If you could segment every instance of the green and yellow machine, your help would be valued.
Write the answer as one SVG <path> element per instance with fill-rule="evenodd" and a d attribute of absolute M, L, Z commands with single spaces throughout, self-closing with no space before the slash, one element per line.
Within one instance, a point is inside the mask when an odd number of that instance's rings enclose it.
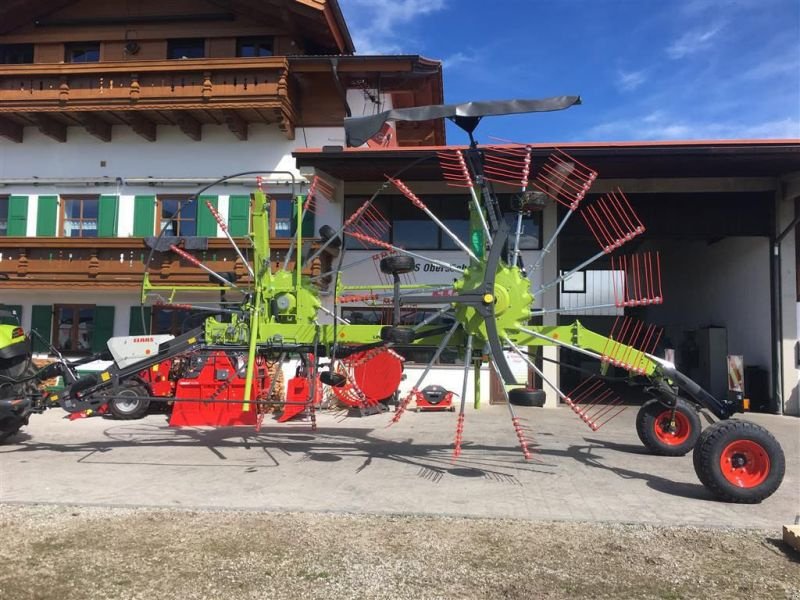
<path fill-rule="evenodd" d="M 609 367 L 625 369 L 648 398 L 635 419 L 640 440 L 655 454 L 678 456 L 693 450 L 698 478 L 721 500 L 755 503 L 772 494 L 782 482 L 785 461 L 779 444 L 767 430 L 749 421 L 729 418 L 742 407 L 727 399 L 716 399 L 657 355 L 658 331 L 623 315 L 625 308 L 662 302 L 658 256 L 614 257 L 620 247 L 645 230 L 622 191 L 612 192 L 590 202 L 584 199 L 598 173 L 560 151 L 538 166 L 532 164 L 532 149 L 527 145 L 478 146 L 471 133 L 483 116 L 565 108 L 579 102 L 575 96 L 541 101 L 514 101 L 402 110 L 345 122 L 349 139 L 356 142 L 389 119 L 401 121 L 448 117 L 470 134 L 470 147 L 439 150 L 437 157 L 445 180 L 463 189 L 463 200 L 470 208 L 470 231 L 465 240 L 452 232 L 398 176 L 388 177 L 386 183 L 336 230 L 324 226 L 313 250 L 304 242 L 302 223 L 319 199 L 334 192 L 332 184 L 316 177 L 306 194 L 295 196 L 296 231 L 292 245 L 277 268 L 269 237 L 269 197 L 259 188 L 252 193 L 249 247 L 241 250 L 229 234 L 224 220 L 209 203 L 208 207 L 246 267 L 247 275 L 239 279 L 212 271 L 176 240 L 167 244 L 172 253 L 208 272 L 214 284 L 197 287 L 155 284 L 145 275 L 142 288 L 142 304 L 157 301 L 171 307 L 187 294 L 236 293 L 237 299 L 216 307 L 182 304 L 211 312 L 202 327 L 161 345 L 154 355 L 125 367 L 114 366 L 96 376 L 78 379 L 57 395 L 27 398 L 29 412 L 57 405 L 72 413 L 98 409 L 113 399 L 126 382 L 152 365 L 209 350 L 247 357 L 241 396 L 235 399 L 245 412 L 272 403 L 272 383 L 259 374 L 259 365 L 300 359 L 309 383 L 301 404 L 313 411 L 320 384 L 328 387 L 352 406 L 374 404 L 398 390 L 402 368 L 395 348 L 421 346 L 433 348 L 433 356 L 409 392 L 398 400 L 391 422 L 397 422 L 421 392 L 422 386 L 444 349 L 462 355 L 464 368 L 454 447 L 455 458 L 461 453 L 467 387 L 485 363 L 508 385 L 520 385 L 508 363 L 508 355 L 517 357 L 592 429 L 598 429 L 622 410 L 622 402 L 602 384 Z M 535 299 L 603 257 L 625 276 L 613 306 L 621 313 L 609 336 L 593 332 L 577 321 L 567 325 L 534 325 L 547 310 L 534 308 Z M 467 257 L 467 266 L 450 264 L 389 243 L 384 234 L 390 226 L 374 205 L 380 192 L 393 187 L 421 211 L 429 216 Z M 599 254 L 534 290 L 530 277 L 540 266 L 569 218 L 578 213 L 599 245 Z M 598 360 L 597 376 L 566 393 L 546 376 L 536 352 L 540 346 L 554 346 Z M 565 215 L 534 265 L 524 265 L 520 248 L 524 215 L 548 202 L 558 202 Z M 379 268 L 390 282 L 367 286 L 347 286 L 347 238 L 383 253 Z M 385 325 L 352 325 L 340 314 L 343 302 L 379 300 L 391 302 L 393 321 Z M 404 282 L 403 276 L 414 271 L 418 259 L 430 262 L 452 273 L 455 281 L 448 286 Z M 516 189 L 515 217 L 510 224 L 500 210 L 495 186 Z M 513 403 L 507 402 L 511 423 L 525 458 L 533 455 Z M 330 272 L 312 277 L 303 274 L 303 268 L 325 253 L 334 257 Z M 401 311 L 408 306 L 425 307 L 431 314 L 413 326 L 400 322 Z M 701 433 L 700 410 L 710 412 L 719 420 Z M 322 291 L 327 276 L 333 304 L 324 306 Z M 216 402 L 215 394 L 195 401 Z M 505 392 L 511 396 L 525 394 L 524 389 Z"/>

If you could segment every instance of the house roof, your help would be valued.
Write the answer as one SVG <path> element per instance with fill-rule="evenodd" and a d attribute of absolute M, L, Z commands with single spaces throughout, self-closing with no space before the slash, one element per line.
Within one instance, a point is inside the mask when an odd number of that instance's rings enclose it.
<path fill-rule="evenodd" d="M 800 172 L 800 139 L 780 140 L 718 140 L 551 143 L 532 143 L 534 163 L 543 161 L 556 147 L 594 169 L 604 178 L 742 177 L 777 177 Z M 314 167 L 344 181 L 380 181 L 404 168 L 403 179 L 426 181 L 441 180 L 441 173 L 435 154 L 444 147 L 407 147 L 387 149 L 343 148 L 336 146 L 317 149 L 298 149 L 293 154 L 299 167 Z M 468 146 L 449 146 L 446 148 L 466 150 Z"/>
<path fill-rule="evenodd" d="M 230 0 L 223 2 L 209 0 L 209 3 L 220 7 L 220 13 L 237 13 L 252 16 L 255 22 L 263 21 L 268 14 L 280 14 L 279 11 L 286 11 L 301 22 L 305 19 L 310 19 L 317 27 L 327 31 L 331 43 L 343 54 L 353 54 L 355 50 L 354 44 L 340 7 L 338 0 Z M 57 12 L 82 0 L 3 0 L 0 4 L 0 34 L 7 34 L 25 25 L 45 26 L 55 20 Z M 78 26 L 80 23 L 70 21 L 70 25 Z M 98 16 L 98 22 L 103 20 Z M 137 17 L 140 23 L 142 17 Z"/>

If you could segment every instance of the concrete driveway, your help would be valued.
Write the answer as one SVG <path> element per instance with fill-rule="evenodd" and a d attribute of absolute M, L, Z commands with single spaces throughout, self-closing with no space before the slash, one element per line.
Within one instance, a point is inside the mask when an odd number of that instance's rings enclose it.
<path fill-rule="evenodd" d="M 787 458 L 787 473 L 780 491 L 759 505 L 736 505 L 716 502 L 695 477 L 690 455 L 676 459 L 646 454 L 634 431 L 635 406 L 597 432 L 592 432 L 567 409 L 518 408 L 519 414 L 528 419 L 536 446 L 533 461 L 526 462 L 519 451 L 505 406 L 487 406 L 466 415 L 464 453 L 454 464 L 450 454 L 456 419 L 453 413 L 406 413 L 399 423 L 387 429 L 389 414 L 343 420 L 330 412 L 318 415 L 318 430 L 312 434 L 308 422 L 279 425 L 269 420 L 258 434 L 251 428 L 170 430 L 163 415 L 152 415 L 140 421 L 115 421 L 98 417 L 71 422 L 58 410 L 34 417 L 24 432 L 0 448 L 0 502 L 243 509 L 274 511 L 340 511 L 358 513 L 403 513 L 556 520 L 605 521 L 771 528 L 795 521 L 800 511 L 800 419 L 756 414 L 747 417 L 767 427 L 781 441 Z"/>

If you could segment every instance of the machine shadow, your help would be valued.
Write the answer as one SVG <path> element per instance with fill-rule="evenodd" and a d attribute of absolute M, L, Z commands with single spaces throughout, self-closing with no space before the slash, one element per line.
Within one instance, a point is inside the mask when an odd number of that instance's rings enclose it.
<path fill-rule="evenodd" d="M 462 456 L 453 460 L 451 443 L 421 443 L 412 439 L 388 439 L 379 435 L 383 428 L 364 427 L 360 428 L 322 427 L 312 434 L 305 423 L 302 428 L 287 429 L 285 425 L 263 427 L 258 432 L 251 428 L 190 428 L 172 429 L 164 425 L 139 422 L 111 426 L 103 431 L 104 440 L 70 444 L 42 442 L 29 435 L 20 436 L 16 443 L 0 449 L 0 455 L 7 453 L 41 452 L 75 453 L 80 461 L 102 462 L 102 456 L 116 449 L 141 448 L 176 449 L 206 447 L 218 463 L 208 466 L 225 466 L 226 452 L 232 449 L 264 452 L 267 463 L 247 465 L 251 467 L 280 467 L 282 462 L 324 461 L 338 468 L 353 468 L 356 475 L 387 461 L 417 467 L 419 477 L 437 484 L 446 475 L 466 479 L 482 478 L 521 486 L 518 476 L 532 474 L 554 475 L 558 473 L 558 459 L 575 460 L 589 467 L 608 471 L 621 478 L 643 480 L 648 487 L 661 493 L 697 500 L 714 500 L 701 484 L 677 482 L 661 476 L 607 464 L 602 449 L 646 455 L 644 450 L 631 445 L 585 438 L 589 445 L 571 445 L 564 449 L 537 447 L 532 461 L 525 461 L 516 445 L 508 444 L 464 443 Z M 167 464 L 135 460 L 125 462 L 109 461 L 114 464 L 150 464 L 158 466 Z"/>
<path fill-rule="evenodd" d="M 720 502 L 701 484 L 678 482 L 650 473 L 645 473 L 627 468 L 605 464 L 597 460 L 597 454 L 592 454 L 592 450 L 601 447 L 606 447 L 604 443 L 596 446 L 592 440 L 587 440 L 591 445 L 583 446 L 570 446 L 570 455 L 580 462 L 588 466 L 609 471 L 623 479 L 638 479 L 644 481 L 648 487 L 656 491 L 669 495 L 695 500 L 702 500 Z M 664 457 L 652 456 L 656 460 Z M 640 454 L 647 454 L 645 451 Z"/>

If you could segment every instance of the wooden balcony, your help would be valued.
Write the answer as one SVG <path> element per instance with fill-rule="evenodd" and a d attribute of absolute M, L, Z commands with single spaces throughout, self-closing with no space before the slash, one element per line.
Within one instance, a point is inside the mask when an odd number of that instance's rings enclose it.
<path fill-rule="evenodd" d="M 67 126 L 81 126 L 103 142 L 112 140 L 112 125 L 126 125 L 149 141 L 156 141 L 156 125 L 176 125 L 191 139 L 201 141 L 203 124 L 224 124 L 241 140 L 247 139 L 249 123 L 277 123 L 288 139 L 293 139 L 296 117 L 290 89 L 288 60 L 282 57 L 238 59 L 168 60 L 57 64 L 0 65 L 0 135 L 19 143 L 23 142 L 23 127 L 36 126 L 45 134 L 59 142 L 67 142 Z"/>
<path fill-rule="evenodd" d="M 136 290 L 140 288 L 150 250 L 143 238 L 46 238 L 0 237 L 0 293 L 3 289 L 80 290 Z M 208 274 L 170 251 L 154 253 L 149 270 L 151 283 L 165 285 L 208 285 Z M 207 250 L 189 252 L 218 273 L 235 271 L 242 282 L 249 279 L 245 268 L 225 238 L 209 238 Z M 272 240 L 272 259 L 273 271 L 281 267 L 290 242 L 286 239 Z M 330 256 L 325 253 L 303 272 L 308 275 L 318 274 L 321 268 L 330 269 Z M 290 261 L 290 270 L 294 268 L 294 262 Z"/>

